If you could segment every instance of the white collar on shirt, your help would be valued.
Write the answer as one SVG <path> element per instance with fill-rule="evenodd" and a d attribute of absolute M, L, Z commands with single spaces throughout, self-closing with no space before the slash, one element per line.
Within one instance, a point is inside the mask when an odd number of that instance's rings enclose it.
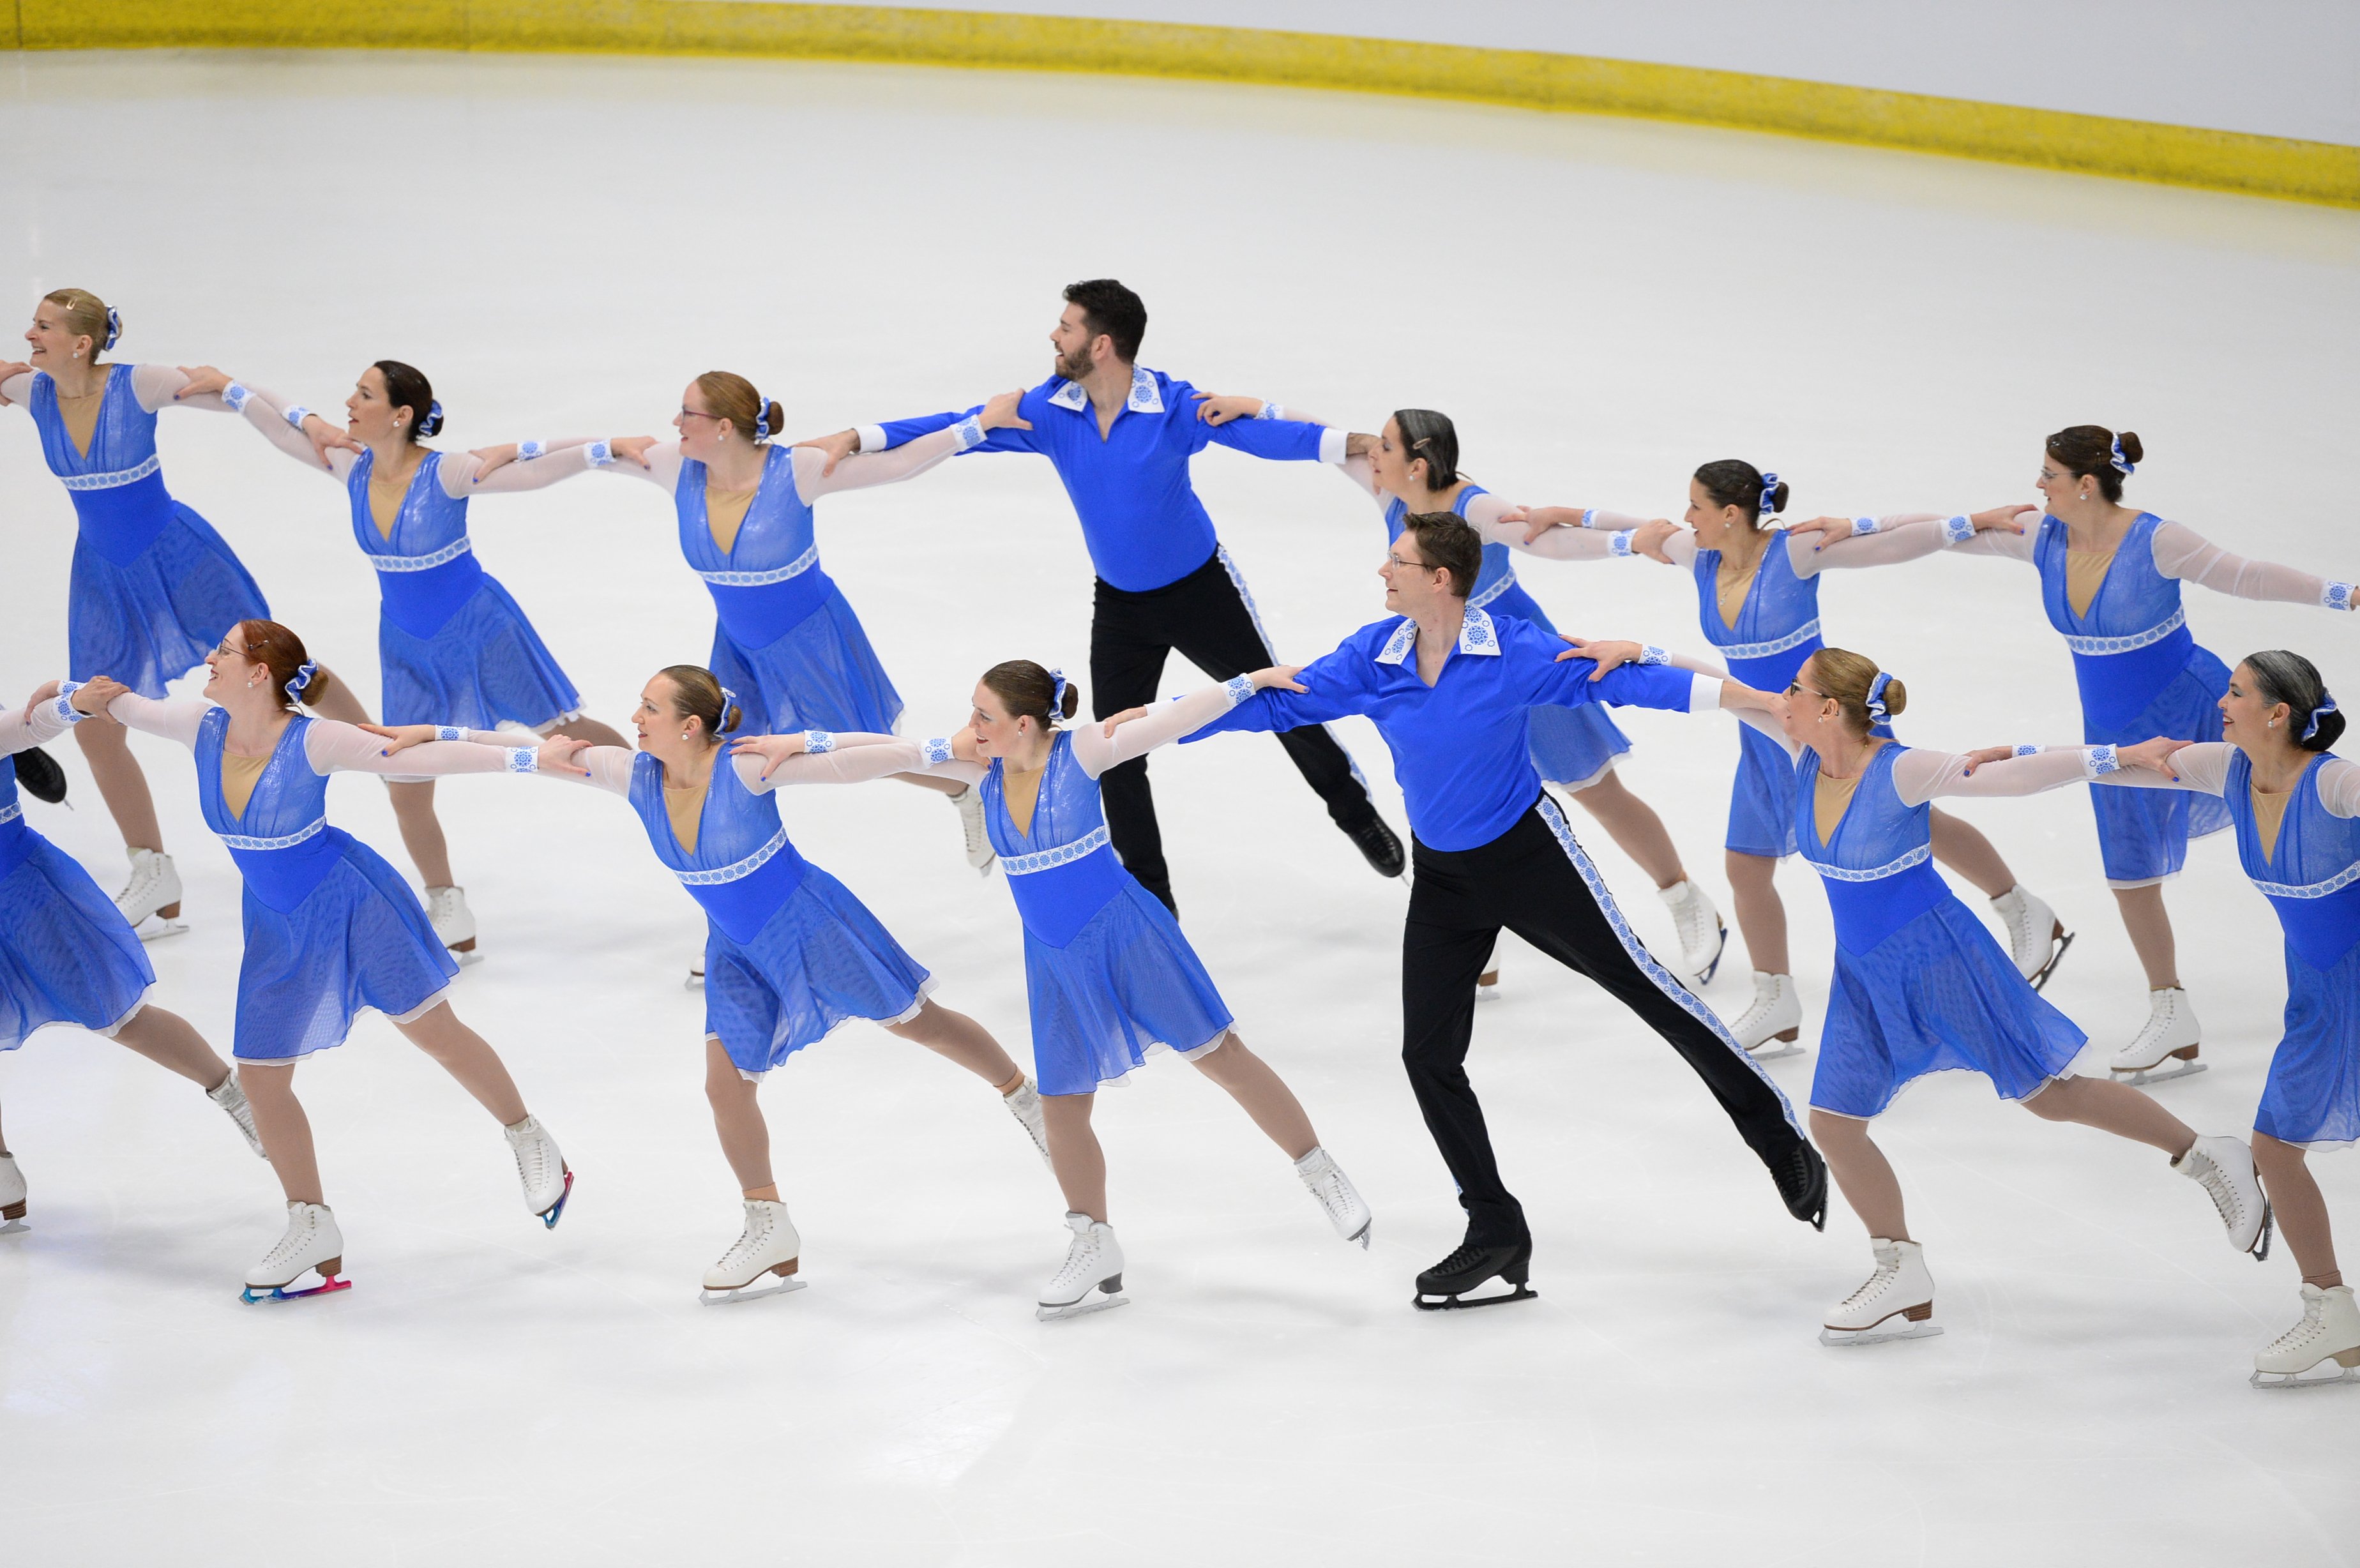
<path fill-rule="evenodd" d="M 1131 390 L 1126 404 L 1126 411 L 1160 414 L 1164 410 L 1158 386 L 1153 374 L 1145 368 L 1135 365 Z M 1079 383 L 1067 379 L 1048 397 L 1051 404 L 1075 411 L 1082 411 L 1088 404 L 1087 393 Z"/>
<path fill-rule="evenodd" d="M 1497 657 L 1502 650 L 1491 621 L 1485 611 L 1470 606 L 1465 610 L 1456 650 L 1465 654 Z M 1417 626 L 1414 619 L 1404 616 L 1376 658 L 1378 663 L 1395 665 L 1403 663 L 1416 644 Z"/>

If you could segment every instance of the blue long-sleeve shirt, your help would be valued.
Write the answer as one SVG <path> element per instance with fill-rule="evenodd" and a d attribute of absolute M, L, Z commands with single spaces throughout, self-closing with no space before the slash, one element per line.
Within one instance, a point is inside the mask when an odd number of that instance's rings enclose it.
<path fill-rule="evenodd" d="M 1391 750 L 1414 834 L 1432 849 L 1453 852 L 1480 848 L 1508 832 L 1541 795 L 1541 780 L 1530 759 L 1526 710 L 1535 705 L 1577 706 L 1593 702 L 1683 711 L 1718 705 L 1718 681 L 1674 667 L 1622 665 L 1593 682 L 1593 659 L 1557 659 L 1567 644 L 1514 616 L 1493 621 L 1483 610 L 1467 609 L 1459 640 L 1430 689 L 1417 674 L 1415 622 L 1402 616 L 1367 626 L 1300 671 L 1304 693 L 1265 689 L 1186 738 L 1193 741 L 1225 731 L 1282 731 L 1357 713 L 1371 717 Z"/>
<path fill-rule="evenodd" d="M 1190 482 L 1189 460 L 1212 442 L 1272 460 L 1341 462 L 1344 435 L 1318 425 L 1282 419 L 1237 419 L 1217 427 L 1200 420 L 1191 384 L 1135 365 L 1131 397 L 1103 440 L 1086 392 L 1079 385 L 1055 376 L 1023 395 L 1020 412 L 1032 429 L 996 429 L 976 452 L 1029 452 L 1050 458 L 1074 503 L 1097 575 L 1120 590 L 1145 592 L 1169 585 L 1205 565 L 1218 546 L 1214 525 Z M 862 426 L 862 450 L 883 450 L 959 422 L 978 408 Z"/>

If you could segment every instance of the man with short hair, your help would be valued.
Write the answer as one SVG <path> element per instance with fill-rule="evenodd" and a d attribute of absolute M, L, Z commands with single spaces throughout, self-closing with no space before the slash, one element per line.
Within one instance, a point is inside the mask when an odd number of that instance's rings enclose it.
<path fill-rule="evenodd" d="M 1090 698 L 1099 719 L 1155 701 L 1167 656 L 1175 649 L 1217 681 L 1277 662 L 1244 583 L 1189 480 L 1189 461 L 1210 442 L 1273 460 L 1340 462 L 1368 439 L 1285 418 L 1267 404 L 1261 417 L 1215 425 L 1199 420 L 1191 385 L 1135 364 L 1148 317 L 1140 297 L 1113 278 L 1071 284 L 1051 340 L 1057 354 L 1053 376 L 1022 397 L 1019 426 L 993 430 L 977 451 L 1034 452 L 1051 459 L 1076 508 L 1097 575 L 1090 661 Z M 1301 772 L 1326 802 L 1330 817 L 1381 875 L 1400 876 L 1405 855 L 1340 745 L 1326 728 L 1314 724 L 1278 737 Z M 1112 845 L 1130 872 L 1176 913 L 1143 757 L 1110 769 L 1099 782 Z M 958 422 L 973 409 L 858 427 L 814 442 L 835 461 L 857 452 L 884 450 Z"/>

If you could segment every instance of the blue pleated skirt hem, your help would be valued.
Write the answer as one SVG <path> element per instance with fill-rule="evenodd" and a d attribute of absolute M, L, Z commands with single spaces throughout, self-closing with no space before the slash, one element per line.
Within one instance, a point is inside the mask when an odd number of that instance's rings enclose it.
<path fill-rule="evenodd" d="M 284 1062 L 343 1044 L 357 1014 L 372 1008 L 401 1022 L 431 1010 L 448 988 L 459 967 L 433 931 L 423 909 L 405 880 L 377 853 L 357 841 L 347 841 L 339 862 L 292 911 L 275 910 L 247 889 L 243 901 L 245 952 L 239 975 L 234 1055 L 241 1062 Z"/>
<path fill-rule="evenodd" d="M 873 914 L 840 882 L 816 866 L 808 866 L 795 890 L 749 942 L 738 943 L 716 925 L 708 925 L 705 992 L 707 1037 L 718 1039 L 740 1073 L 758 1077 L 854 1018 L 895 1024 L 913 1016 L 934 987 L 933 976 L 900 946 Z"/>
<path fill-rule="evenodd" d="M 1193 1058 L 1220 1044 L 1234 1018 L 1167 908 L 1127 876 L 1123 886 L 1064 947 L 1053 946 L 1027 931 L 1024 949 L 1036 1078 L 1043 1094 L 1084 1094 L 1120 1084 L 1159 1049 Z"/>
<path fill-rule="evenodd" d="M 514 600 L 496 580 L 486 575 L 467 601 L 430 637 L 420 637 L 385 615 L 379 620 L 384 723 L 390 725 L 431 723 L 491 730 L 506 721 L 534 729 L 580 712 L 581 697 Z"/>
<path fill-rule="evenodd" d="M 791 733 L 805 729 L 893 734 L 903 709 L 902 699 L 886 673 L 856 614 L 839 590 L 834 586 L 811 614 L 765 647 L 748 649 L 733 639 L 726 628 L 716 626 L 711 666 L 717 677 L 736 692 L 744 715 L 742 733 Z"/>
<path fill-rule="evenodd" d="M 2322 1149 L 2360 1142 L 2360 944 L 2355 944 L 2332 968 L 2318 969 L 2289 946 L 2286 954 L 2288 1001 L 2284 1016 L 2285 1032 L 2273 1055 L 2254 1124 L 2256 1131 L 2288 1143 Z"/>
<path fill-rule="evenodd" d="M 224 540 L 193 509 L 175 501 L 173 518 L 142 553 L 128 564 L 115 563 L 84 539 L 78 539 L 72 560 L 68 616 L 70 672 L 77 681 L 104 673 L 150 699 L 162 699 L 169 682 L 196 667 L 239 620 L 269 616 L 262 592 Z"/>
<path fill-rule="evenodd" d="M 43 838 L 27 831 L 26 857 L 0 882 L 0 1050 L 15 1049 L 38 1029 L 60 1023 L 108 1034 L 138 1012 L 156 980 L 152 965 L 128 923 L 80 865 Z"/>

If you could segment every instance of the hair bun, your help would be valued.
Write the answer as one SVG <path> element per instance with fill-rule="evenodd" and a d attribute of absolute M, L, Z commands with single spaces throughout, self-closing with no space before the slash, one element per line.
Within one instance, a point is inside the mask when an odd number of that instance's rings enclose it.
<path fill-rule="evenodd" d="M 727 705 L 720 730 L 722 734 L 733 734 L 738 729 L 743 720 L 743 710 L 733 702 Z"/>
<path fill-rule="evenodd" d="M 1765 495 L 1761 512 L 1765 515 L 1782 514 L 1786 510 L 1791 494 L 1791 487 L 1784 481 L 1779 479 Z"/>
<path fill-rule="evenodd" d="M 2117 433 L 2116 439 L 2125 458 L 2134 464 L 2146 461 L 2142 442 L 2135 432 L 2125 430 Z"/>
<path fill-rule="evenodd" d="M 438 400 L 431 400 L 431 405 L 425 416 L 419 423 L 418 433 L 421 438 L 431 438 L 438 434 L 444 425 L 445 419 L 444 409 Z"/>
<path fill-rule="evenodd" d="M 770 434 L 775 436 L 783 430 L 783 412 L 780 405 L 774 400 L 769 400 L 763 411 Z"/>

